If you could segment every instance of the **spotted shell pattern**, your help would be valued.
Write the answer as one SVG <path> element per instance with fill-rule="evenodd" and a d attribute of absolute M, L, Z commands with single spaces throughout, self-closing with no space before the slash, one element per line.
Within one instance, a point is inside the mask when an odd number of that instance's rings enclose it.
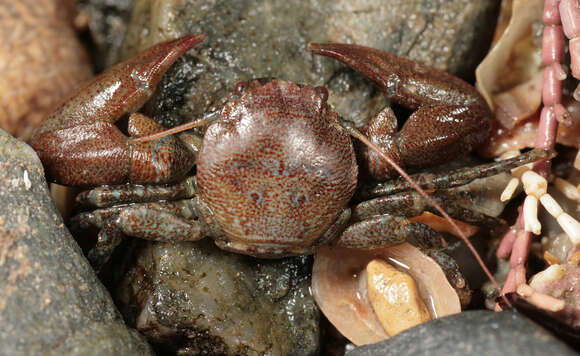
<path fill-rule="evenodd" d="M 358 170 L 351 138 L 339 125 L 338 114 L 326 104 L 326 95 L 316 88 L 309 86 L 302 87 L 286 81 L 275 79 L 265 84 L 252 82 L 241 98 L 229 103 L 224 109 L 220 120 L 210 126 L 206 132 L 198 159 L 197 176 L 200 197 L 208 206 L 228 239 L 248 245 L 257 244 L 271 244 L 279 246 L 310 246 L 323 234 L 342 211 L 352 196 L 356 187 Z"/>

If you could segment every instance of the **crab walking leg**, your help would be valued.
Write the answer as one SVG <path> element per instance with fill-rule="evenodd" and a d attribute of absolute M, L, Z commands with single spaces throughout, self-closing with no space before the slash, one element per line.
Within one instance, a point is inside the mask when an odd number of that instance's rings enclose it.
<path fill-rule="evenodd" d="M 82 186 L 122 183 L 130 178 L 134 182 L 147 182 L 154 183 L 178 181 L 190 170 L 194 156 L 177 137 L 167 137 L 156 142 L 136 143 L 122 133 L 114 123 L 124 115 L 133 113 L 141 107 L 151 96 L 155 87 L 164 74 L 181 55 L 204 40 L 206 35 L 199 35 L 188 35 L 178 39 L 158 44 L 115 66 L 111 67 L 95 78 L 76 94 L 50 114 L 46 121 L 34 134 L 30 143 L 38 154 L 48 174 L 54 179 L 65 185 Z M 142 117 L 136 117 L 137 124 L 142 126 L 143 131 L 155 131 L 153 122 Z"/>
<path fill-rule="evenodd" d="M 90 212 L 79 213 L 71 221 L 71 229 L 79 228 L 85 229 L 91 226 L 103 229 L 111 221 L 115 221 L 116 227 L 126 235 L 138 237 L 145 239 L 159 241 L 177 241 L 196 240 L 202 238 L 200 225 L 196 219 L 197 215 L 195 199 L 186 199 L 172 202 L 150 203 L 144 203 L 127 206 L 119 206 L 100 209 Z"/>
<path fill-rule="evenodd" d="M 380 248 L 397 245 L 417 236 L 422 236 L 421 241 L 430 241 L 429 245 L 434 246 L 441 246 L 442 238 L 440 234 L 425 224 L 410 221 L 408 218 L 394 215 L 384 214 L 385 215 L 373 216 L 364 220 L 350 224 L 332 244 L 342 247 L 364 249 Z"/>
<path fill-rule="evenodd" d="M 146 206 L 135 205 L 124 209 L 119 215 L 119 226 L 122 232 L 129 236 L 133 236 L 148 240 L 157 241 L 195 241 L 204 237 L 201 225 L 198 221 L 186 219 L 178 214 L 162 209 L 156 210 Z"/>
<path fill-rule="evenodd" d="M 467 280 L 463 275 L 460 268 L 455 259 L 446 253 L 444 249 L 429 249 L 431 250 L 423 250 L 428 256 L 435 260 L 437 264 L 441 267 L 447 279 L 458 294 L 462 308 L 466 308 L 470 304 L 473 293 L 468 284 Z"/>
<path fill-rule="evenodd" d="M 551 151 L 543 149 L 534 149 L 521 155 L 504 160 L 480 165 L 473 167 L 462 168 L 439 174 L 429 173 L 422 173 L 411 175 L 411 178 L 422 188 L 427 190 L 446 189 L 456 187 L 470 183 L 476 179 L 489 177 L 543 159 L 549 159 L 555 157 L 555 151 Z M 413 189 L 406 179 L 396 178 L 379 184 L 375 187 L 361 192 L 361 198 L 364 199 L 392 194 Z"/>
<path fill-rule="evenodd" d="M 195 177 L 188 177 L 183 181 L 174 185 L 138 185 L 134 184 L 112 185 L 101 186 L 90 190 L 83 191 L 76 197 L 76 201 L 82 205 L 103 208 L 121 204 L 138 203 L 151 202 L 164 200 L 169 201 L 180 199 L 185 199 L 193 197 L 196 191 L 195 186 L 196 186 Z"/>
<path fill-rule="evenodd" d="M 353 221 L 361 221 L 376 216 L 387 214 L 408 217 L 413 217 L 418 216 L 427 211 L 438 215 L 438 211 L 433 207 L 418 193 L 414 191 L 409 191 L 377 198 L 359 203 L 353 209 Z M 472 224 L 490 226 L 496 226 L 506 224 L 501 219 L 495 218 L 465 207 L 460 204 L 472 205 L 472 202 L 468 200 L 459 193 L 447 192 L 438 192 L 431 195 L 432 199 L 438 203 L 451 217 L 462 220 L 464 222 Z"/>
<path fill-rule="evenodd" d="M 203 231 L 203 225 L 196 219 L 197 215 L 195 199 L 186 199 L 172 202 L 134 204 L 130 206 L 118 206 L 100 209 L 90 212 L 81 213 L 71 219 L 71 230 L 82 230 L 92 226 L 100 229 L 99 230 L 96 246 L 89 251 L 88 257 L 95 269 L 99 270 L 109 259 L 112 253 L 126 235 L 154 241 L 196 241 L 206 236 L 206 231 Z"/>
<path fill-rule="evenodd" d="M 88 252 L 87 257 L 93 268 L 98 272 L 110 258 L 117 246 L 119 246 L 123 239 L 124 235 L 117 226 L 115 219 L 111 219 L 106 221 L 106 222 L 98 232 L 96 245 Z"/>

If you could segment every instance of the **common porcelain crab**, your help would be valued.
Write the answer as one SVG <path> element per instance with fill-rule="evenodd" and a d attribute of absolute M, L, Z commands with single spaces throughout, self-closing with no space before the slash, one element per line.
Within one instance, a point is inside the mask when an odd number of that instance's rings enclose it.
<path fill-rule="evenodd" d="M 82 227 L 93 225 L 100 228 L 97 246 L 89 256 L 96 265 L 102 265 L 123 234 L 158 241 L 197 240 L 210 235 L 222 249 L 255 256 L 270 258 L 312 253 L 322 244 L 369 249 L 403 243 L 413 235 L 424 249 L 441 263 L 453 285 L 458 289 L 466 289 L 466 284 L 454 261 L 439 250 L 445 244 L 440 234 L 428 226 L 408 219 L 427 210 L 436 211 L 402 181 L 392 181 L 367 194 L 371 199 L 352 206 L 351 201 L 358 184 L 358 168 L 351 136 L 364 137 L 327 104 L 328 93 L 326 88 L 295 84 L 281 79 L 255 80 L 237 85 L 233 99 L 220 111 L 198 120 L 197 124 L 210 124 L 201 140 L 190 134 L 171 135 L 150 141 L 142 137 L 166 130 L 136 111 L 147 101 L 157 83 L 176 58 L 203 40 L 206 35 L 189 35 L 179 39 L 159 44 L 107 70 L 55 111 L 34 135 L 31 142 L 52 178 L 64 185 L 91 186 L 114 184 L 95 188 L 81 194 L 77 200 L 101 208 L 78 215 L 73 222 Z M 416 167 L 441 163 L 473 149 L 487 137 L 491 112 L 474 87 L 446 73 L 381 51 L 354 45 L 332 44 L 310 44 L 310 52 L 336 58 L 369 76 L 398 103 L 417 110 L 398 132 L 396 119 L 390 109 L 383 110 L 371 121 L 366 133 L 377 152 L 363 149 L 366 164 L 375 178 L 382 179 L 393 176 L 392 169 L 379 158 L 382 150 L 403 167 Z M 415 180 L 428 189 L 447 188 L 550 156 L 551 152 L 536 150 L 515 158 L 475 169 L 463 169 L 440 175 L 417 175 Z M 468 222 L 496 224 L 496 219 L 461 206 L 453 193 L 434 194 L 434 198 L 451 215 Z M 127 138 L 114 124 L 124 114 L 130 114 Z M 186 176 L 196 166 L 196 176 Z"/>

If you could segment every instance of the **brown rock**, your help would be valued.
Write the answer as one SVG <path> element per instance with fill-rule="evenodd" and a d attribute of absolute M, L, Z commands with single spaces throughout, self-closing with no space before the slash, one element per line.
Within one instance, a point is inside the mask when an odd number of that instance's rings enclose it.
<path fill-rule="evenodd" d="M 24 0 L 20 1 L 0 1 L 0 77 L 0 127 L 13 135 L 26 139 L 30 136 L 32 129 L 42 121 L 48 111 L 81 82 L 91 77 L 90 63 L 84 49 L 76 37 L 73 25 L 76 11 L 74 0 Z"/>

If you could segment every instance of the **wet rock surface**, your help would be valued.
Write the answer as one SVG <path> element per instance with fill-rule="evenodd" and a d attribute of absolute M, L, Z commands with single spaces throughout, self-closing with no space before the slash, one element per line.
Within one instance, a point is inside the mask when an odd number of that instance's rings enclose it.
<path fill-rule="evenodd" d="M 279 260 L 261 260 L 224 252 L 215 247 L 211 240 L 194 243 L 153 243 L 137 241 L 135 251 L 135 259 L 130 266 L 117 293 L 120 307 L 126 318 L 153 343 L 157 345 L 160 352 L 175 352 L 180 354 L 305 355 L 315 355 L 319 348 L 319 312 L 310 293 L 310 283 L 311 257 L 302 257 Z"/>
<path fill-rule="evenodd" d="M 92 58 L 98 73 L 120 61 L 120 51 L 127 28 L 130 17 L 133 4 L 133 0 L 79 0 L 81 10 L 87 14 L 89 19 L 88 25 L 95 48 Z"/>
<path fill-rule="evenodd" d="M 98 280 L 64 225 L 49 196 L 42 166 L 35 153 L 30 147 L 0 130 L 0 223 L 0 317 L 0 353 L 8 355 L 57 354 L 150 355 L 151 351 L 149 346 L 136 331 L 127 328 L 114 306 L 109 294 Z"/>
<path fill-rule="evenodd" d="M 332 91 L 330 101 L 340 113 L 361 125 L 386 104 L 386 99 L 375 86 L 334 60 L 311 55 L 306 49 L 308 42 L 340 42 L 355 43 L 389 51 L 457 74 L 469 77 L 484 54 L 491 37 L 499 2 L 458 0 L 418 1 L 395 0 L 387 2 L 375 0 L 353 2 L 349 0 L 334 1 L 322 0 L 308 2 L 275 0 L 249 1 L 167 1 L 135 0 L 132 14 L 121 56 L 126 57 L 155 43 L 192 33 L 204 32 L 208 34 L 206 42 L 182 58 L 160 85 L 154 104 L 149 109 L 155 113 L 157 119 L 167 125 L 190 120 L 222 105 L 238 81 L 264 77 L 277 77 L 301 83 L 326 86 Z"/>
<path fill-rule="evenodd" d="M 510 311 L 498 313 L 487 311 L 468 311 L 462 313 L 443 318 L 437 319 L 410 329 L 387 340 L 376 344 L 363 346 L 348 352 L 347 356 L 391 355 L 439 355 L 443 356 L 466 355 L 576 355 L 577 353 L 561 342 L 543 328 L 518 313 Z"/>

